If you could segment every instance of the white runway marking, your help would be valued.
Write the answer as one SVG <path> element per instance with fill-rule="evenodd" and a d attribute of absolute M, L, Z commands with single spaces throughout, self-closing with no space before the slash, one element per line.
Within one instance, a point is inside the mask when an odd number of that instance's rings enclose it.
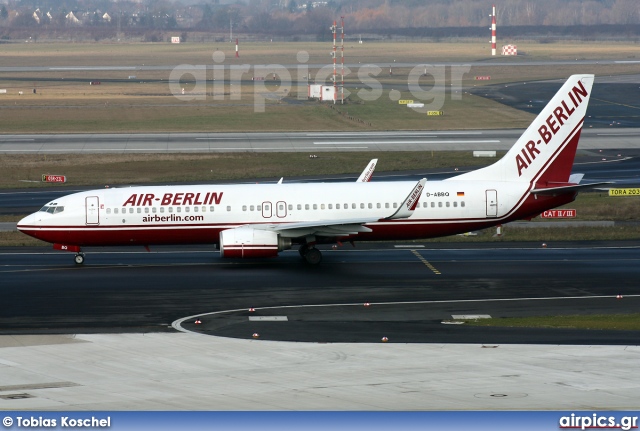
<path fill-rule="evenodd" d="M 314 145 L 359 145 L 365 144 L 372 145 L 417 144 L 467 144 L 490 143 L 500 143 L 500 140 L 443 140 L 439 141 L 423 140 L 390 140 L 386 141 L 337 141 L 317 142 L 313 142 Z"/>
<path fill-rule="evenodd" d="M 613 295 L 592 295 L 590 296 L 550 297 L 541 297 L 537 298 L 533 297 L 517 298 L 469 299 L 455 300 L 440 300 L 418 301 L 387 302 L 369 303 L 370 307 L 385 305 L 451 304 L 504 302 L 544 301 L 555 300 L 570 300 L 593 299 L 611 299 L 616 297 Z M 183 328 L 182 325 L 185 321 L 203 317 L 247 311 L 247 307 L 242 309 L 226 310 L 208 313 L 204 313 L 188 316 L 175 321 L 170 325 L 176 330 L 187 333 L 192 333 L 202 335 L 207 335 L 196 331 L 193 331 Z M 285 306 L 276 306 L 255 308 L 255 311 L 264 310 L 307 308 L 340 307 L 353 306 L 363 307 L 362 303 L 336 303 L 332 304 L 291 305 Z M 625 295 L 626 298 L 640 297 L 640 293 L 636 295 Z"/>

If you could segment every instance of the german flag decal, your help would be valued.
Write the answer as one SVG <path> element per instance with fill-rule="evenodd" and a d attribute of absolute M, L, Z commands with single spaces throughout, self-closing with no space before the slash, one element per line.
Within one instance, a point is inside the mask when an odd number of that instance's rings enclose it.
<path fill-rule="evenodd" d="M 457 192 L 457 196 L 460 197 L 466 196 L 465 195 L 465 193 L 463 192 Z"/>

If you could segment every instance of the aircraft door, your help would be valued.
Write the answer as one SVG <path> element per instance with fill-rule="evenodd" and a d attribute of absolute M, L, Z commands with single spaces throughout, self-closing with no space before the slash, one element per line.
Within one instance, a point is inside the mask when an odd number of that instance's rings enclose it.
<path fill-rule="evenodd" d="M 87 226 L 88 225 L 96 224 L 95 225 L 99 224 L 99 198 L 96 196 L 90 196 L 85 198 L 86 222 Z"/>
<path fill-rule="evenodd" d="M 267 201 L 266 201 L 262 203 L 262 214 L 263 218 L 271 218 L 272 216 L 272 206 L 271 202 Z"/>
<path fill-rule="evenodd" d="M 497 199 L 497 190 L 486 190 L 486 213 L 487 217 L 497 217 L 498 208 Z"/>
<path fill-rule="evenodd" d="M 287 213 L 287 209 L 286 202 L 282 201 L 278 201 L 276 204 L 276 213 L 277 217 L 282 218 L 286 217 Z"/>

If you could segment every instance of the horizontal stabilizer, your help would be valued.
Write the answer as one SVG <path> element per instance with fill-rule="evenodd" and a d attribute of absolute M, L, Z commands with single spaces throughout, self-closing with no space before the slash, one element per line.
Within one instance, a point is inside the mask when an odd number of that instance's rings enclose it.
<path fill-rule="evenodd" d="M 611 182 L 599 182 L 601 183 L 583 184 L 579 184 L 563 186 L 555 187 L 544 188 L 534 189 L 530 192 L 533 194 L 542 195 L 555 195 L 564 193 L 577 192 L 597 188 L 604 185 L 614 184 Z"/>

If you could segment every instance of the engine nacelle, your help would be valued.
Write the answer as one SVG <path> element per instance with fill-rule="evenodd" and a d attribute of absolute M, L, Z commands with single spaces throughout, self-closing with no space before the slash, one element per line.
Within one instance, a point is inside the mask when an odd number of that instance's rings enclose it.
<path fill-rule="evenodd" d="M 291 248 L 291 240 L 287 238 L 283 238 L 277 233 L 270 231 L 255 229 L 248 227 L 239 227 L 220 232 L 220 256 L 226 258 L 249 258 L 274 257 L 278 255 L 278 252 Z"/>

